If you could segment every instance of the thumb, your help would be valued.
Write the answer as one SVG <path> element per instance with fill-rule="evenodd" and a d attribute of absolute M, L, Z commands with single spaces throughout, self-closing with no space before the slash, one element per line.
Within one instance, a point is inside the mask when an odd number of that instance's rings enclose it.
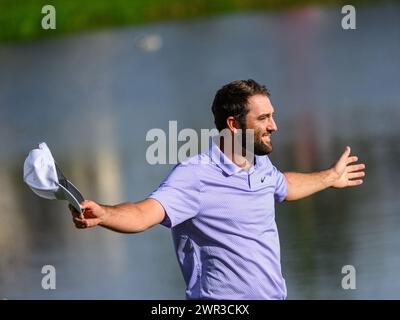
<path fill-rule="evenodd" d="M 341 156 L 339 160 L 339 162 L 341 162 L 347 160 L 348 156 L 349 157 L 351 150 L 350 146 L 346 146 L 345 150 Z"/>

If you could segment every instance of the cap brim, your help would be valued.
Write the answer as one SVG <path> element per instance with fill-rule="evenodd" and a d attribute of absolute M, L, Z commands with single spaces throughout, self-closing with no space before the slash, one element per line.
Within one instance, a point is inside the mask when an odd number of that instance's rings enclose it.
<path fill-rule="evenodd" d="M 82 210 L 79 204 L 85 200 L 80 192 L 70 181 L 66 180 L 62 180 L 58 185 L 59 185 L 59 189 L 56 194 L 57 199 L 62 200 L 67 200 L 77 211 L 82 213 Z"/>

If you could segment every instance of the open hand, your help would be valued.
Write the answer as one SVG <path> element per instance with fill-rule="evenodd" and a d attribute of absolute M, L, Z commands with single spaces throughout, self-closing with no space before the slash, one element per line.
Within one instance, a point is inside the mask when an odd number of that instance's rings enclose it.
<path fill-rule="evenodd" d="M 366 176 L 365 175 L 365 164 L 355 164 L 358 160 L 358 156 L 350 156 L 351 149 L 348 145 L 340 158 L 336 163 L 331 169 L 335 176 L 335 180 L 332 186 L 336 188 L 342 188 L 352 186 L 357 186 L 363 183 L 362 177 Z"/>

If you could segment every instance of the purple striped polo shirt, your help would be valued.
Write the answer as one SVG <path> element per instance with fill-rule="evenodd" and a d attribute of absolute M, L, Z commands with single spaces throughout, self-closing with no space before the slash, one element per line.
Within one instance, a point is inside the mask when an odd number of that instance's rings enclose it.
<path fill-rule="evenodd" d="M 202 153 L 176 165 L 169 175 L 149 197 L 158 200 L 165 210 L 166 216 L 162 224 L 172 229 L 172 236 L 178 260 L 186 285 L 186 299 L 222 299 L 226 300 L 255 299 L 286 299 L 286 285 L 281 271 L 279 238 L 275 218 L 275 201 L 281 202 L 287 197 L 287 188 L 285 176 L 273 165 L 267 156 L 255 156 L 255 164 L 248 170 L 242 169 L 228 159 L 213 140 L 208 152 Z"/>

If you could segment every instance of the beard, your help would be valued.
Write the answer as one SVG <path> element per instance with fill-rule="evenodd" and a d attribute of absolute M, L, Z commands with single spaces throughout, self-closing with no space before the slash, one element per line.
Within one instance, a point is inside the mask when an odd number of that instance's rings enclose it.
<path fill-rule="evenodd" d="M 261 139 L 256 139 L 254 143 L 254 154 L 260 156 L 267 155 L 272 152 L 272 143 L 266 143 L 260 138 Z"/>
<path fill-rule="evenodd" d="M 271 141 L 267 142 L 266 143 L 263 139 L 265 133 L 258 132 L 254 132 L 254 155 L 261 156 L 267 155 L 271 153 L 273 148 Z M 246 140 L 245 136 L 246 128 L 241 132 L 243 132 L 242 141 L 242 149 L 247 150 L 246 144 Z M 269 136 L 271 140 L 271 133 L 269 133 Z"/>

